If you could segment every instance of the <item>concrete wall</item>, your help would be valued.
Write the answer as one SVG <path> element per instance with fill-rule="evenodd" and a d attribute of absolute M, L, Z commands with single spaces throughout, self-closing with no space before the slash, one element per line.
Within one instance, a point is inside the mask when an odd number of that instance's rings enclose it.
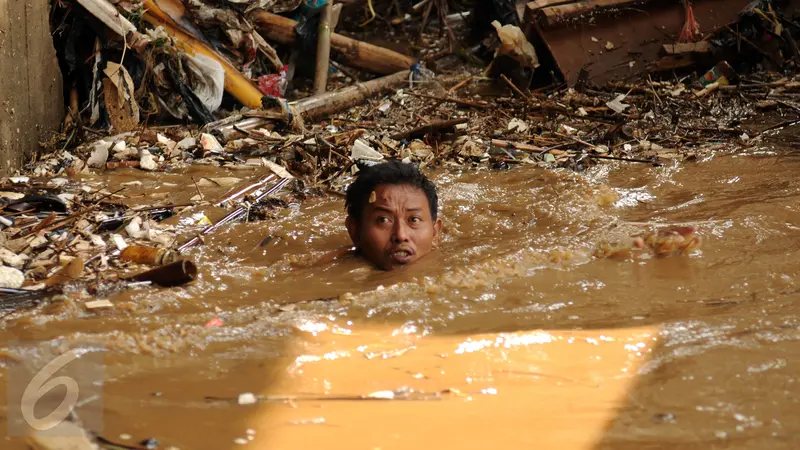
<path fill-rule="evenodd" d="M 48 137 L 48 131 L 57 131 L 64 114 L 64 107 L 61 75 L 55 53 L 49 25 L 49 0 L 0 0 L 0 174 L 8 174 L 16 169 L 39 150 L 39 140 Z"/>

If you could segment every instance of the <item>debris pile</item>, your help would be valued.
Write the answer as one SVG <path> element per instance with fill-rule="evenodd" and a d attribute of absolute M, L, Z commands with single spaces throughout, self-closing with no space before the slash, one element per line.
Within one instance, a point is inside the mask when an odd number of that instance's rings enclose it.
<path fill-rule="evenodd" d="M 573 86 L 589 80 L 601 84 L 611 81 L 628 82 L 648 77 L 672 77 L 674 72 L 704 72 L 720 61 L 727 60 L 739 72 L 796 70 L 799 54 L 796 41 L 800 31 L 795 20 L 796 8 L 793 1 L 747 0 L 691 0 L 660 1 L 606 0 L 552 2 L 537 0 L 525 6 L 525 30 L 539 53 L 540 59 L 553 72 L 552 76 Z"/>
<path fill-rule="evenodd" d="M 161 224 L 164 219 L 176 214 L 177 206 L 134 209 L 125 207 L 116 201 L 121 196 L 120 191 L 110 192 L 75 180 L 67 173 L 62 177 L 43 178 L 15 177 L 4 179 L 0 185 L 0 203 L 2 222 L 0 258 L 3 264 L 0 273 L 0 291 L 7 295 L 0 298 L 1 309 L 12 310 L 71 290 L 70 285 L 79 285 L 91 294 L 107 293 L 142 284 L 173 286 L 193 281 L 197 270 L 189 260 L 176 261 L 162 254 L 158 260 L 146 261 L 131 257 L 131 251 L 142 246 L 169 246 L 178 227 Z M 51 159 L 42 164 L 55 171 L 64 161 Z M 84 307 L 91 309 L 108 307 L 107 303 L 87 302 Z M 150 270 L 143 270 L 134 262 L 143 262 L 160 267 Z M 69 171 L 71 166 L 62 166 L 61 171 Z"/>

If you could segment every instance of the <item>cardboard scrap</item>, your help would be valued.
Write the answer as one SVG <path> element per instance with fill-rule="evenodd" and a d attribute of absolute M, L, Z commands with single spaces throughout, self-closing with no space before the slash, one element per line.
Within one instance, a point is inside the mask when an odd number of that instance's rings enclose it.
<path fill-rule="evenodd" d="M 118 132 L 125 132 L 137 129 L 140 117 L 138 105 L 134 97 L 134 91 L 135 87 L 133 81 L 125 67 L 113 62 L 108 62 L 105 71 L 106 77 L 103 81 L 106 107 L 108 111 L 110 119 L 114 128 Z"/>

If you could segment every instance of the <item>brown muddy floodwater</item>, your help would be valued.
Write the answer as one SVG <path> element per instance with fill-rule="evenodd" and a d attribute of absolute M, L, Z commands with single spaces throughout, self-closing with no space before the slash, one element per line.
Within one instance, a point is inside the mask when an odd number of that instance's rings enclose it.
<path fill-rule="evenodd" d="M 440 188 L 447 237 L 440 251 L 406 270 L 383 274 L 349 258 L 314 268 L 303 264 L 347 243 L 342 198 L 315 199 L 281 210 L 277 220 L 233 225 L 190 254 L 201 270 L 201 278 L 185 289 L 139 289 L 109 298 L 118 308 L 99 315 L 74 307 L 24 313 L 2 323 L 1 339 L 44 340 L 51 350 L 79 347 L 105 353 L 102 436 L 129 445 L 154 437 L 163 448 L 378 449 L 440 448 L 567 449 L 792 449 L 800 446 L 800 292 L 800 157 L 754 149 L 747 153 L 723 154 L 666 167 L 605 164 L 581 174 L 522 166 L 509 171 L 443 169 L 432 175 Z M 550 258 L 554 251 L 589 252 L 598 242 L 673 224 L 697 225 L 704 247 L 688 256 L 634 261 Z M 146 175 L 140 194 L 172 189 L 177 203 L 195 194 L 187 174 Z M 143 174 L 131 170 L 109 180 L 109 189 Z M 249 392 L 261 397 L 257 404 L 238 404 L 238 395 Z M 216 316 L 224 321 L 223 327 L 203 327 Z M 380 398 L 364 402 L 350 398 L 370 394 Z M 20 441 L 7 439 L 2 448 L 20 446 Z"/>

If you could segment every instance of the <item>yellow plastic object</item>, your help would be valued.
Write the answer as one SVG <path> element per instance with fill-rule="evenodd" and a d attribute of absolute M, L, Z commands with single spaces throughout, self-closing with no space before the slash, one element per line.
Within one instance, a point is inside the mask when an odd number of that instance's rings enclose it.
<path fill-rule="evenodd" d="M 146 11 L 144 19 L 154 26 L 163 26 L 169 35 L 175 38 L 183 51 L 192 54 L 201 54 L 214 59 L 221 64 L 225 72 L 225 90 L 247 107 L 255 109 L 262 108 L 261 99 L 263 95 L 254 84 L 245 77 L 226 59 L 184 28 L 165 12 L 167 8 L 175 13 L 185 14 L 186 10 L 180 2 L 175 0 L 143 0 Z"/>

